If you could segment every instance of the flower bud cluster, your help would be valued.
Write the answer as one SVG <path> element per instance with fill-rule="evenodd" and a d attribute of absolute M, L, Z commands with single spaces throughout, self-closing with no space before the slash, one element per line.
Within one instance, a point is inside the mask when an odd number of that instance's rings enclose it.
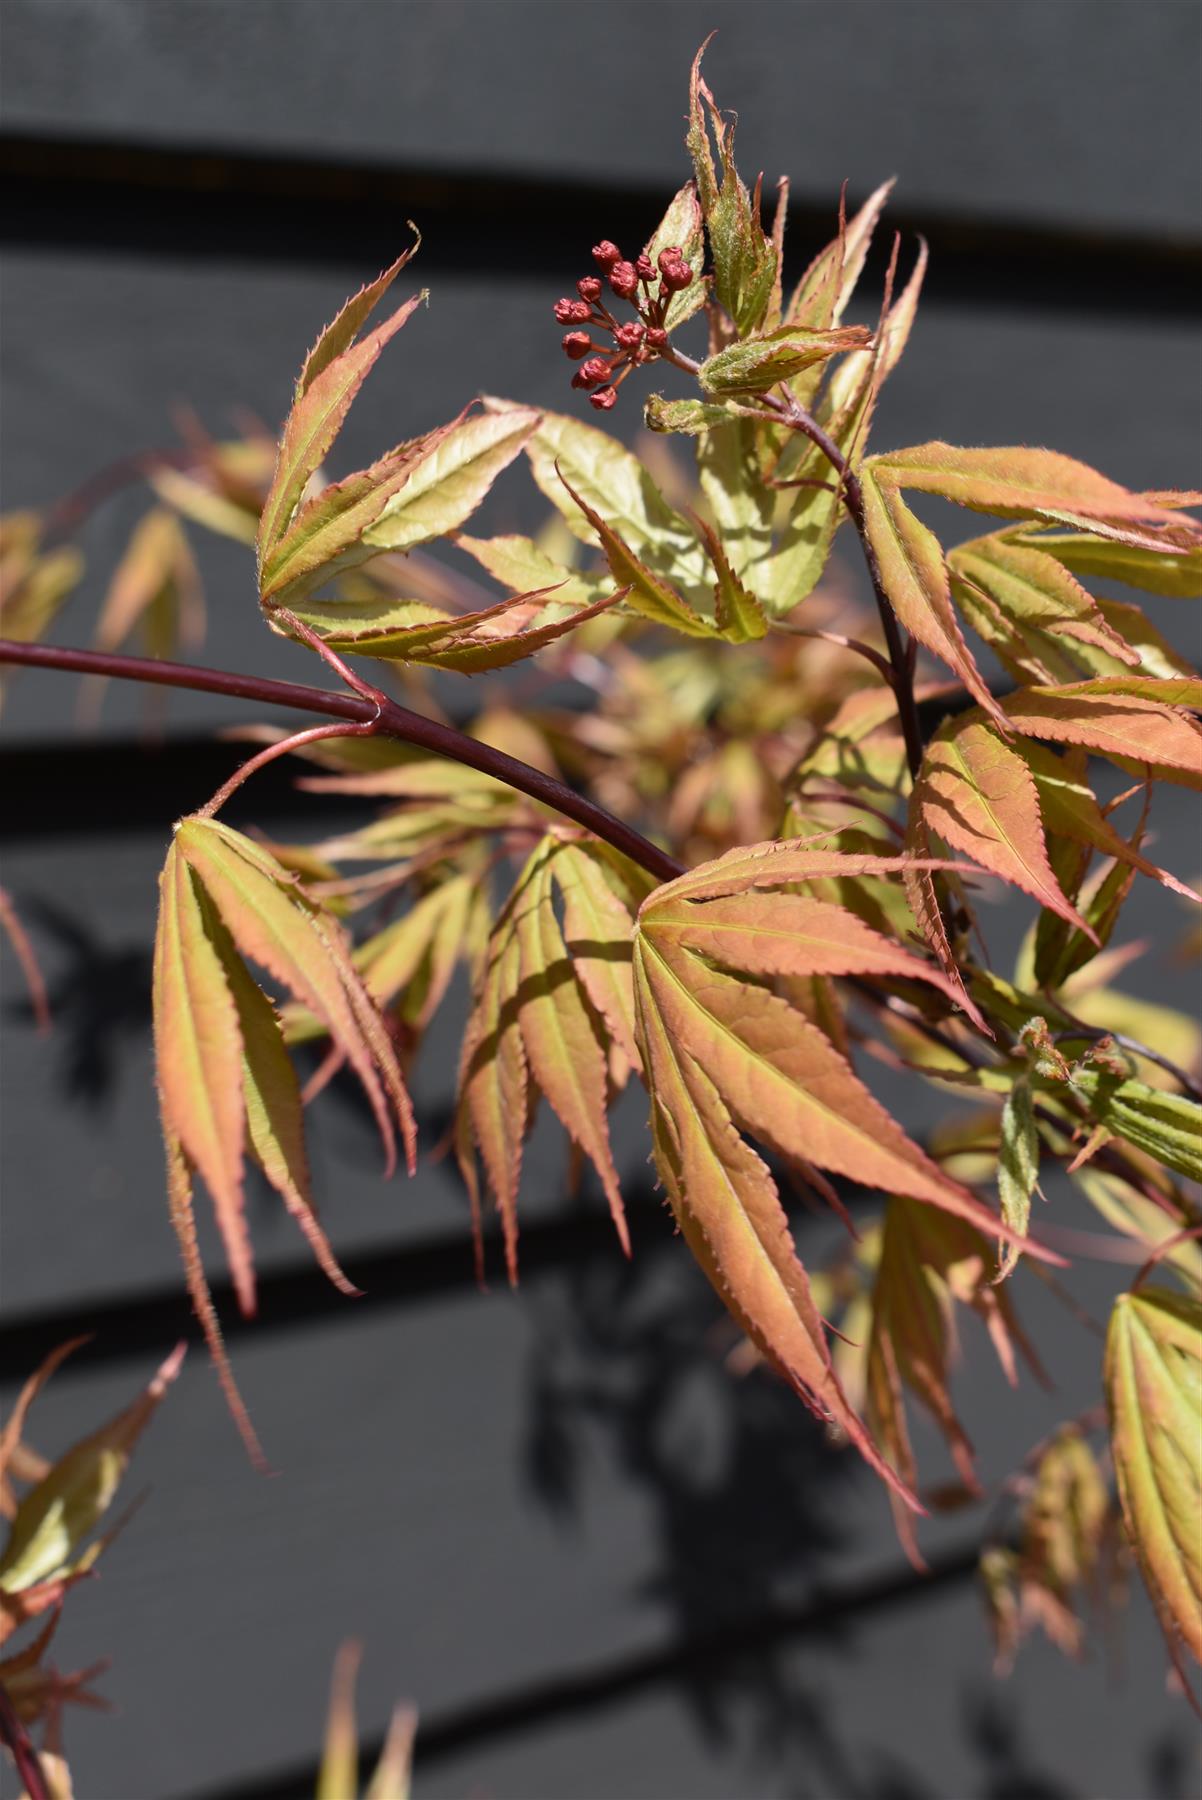
<path fill-rule="evenodd" d="M 632 262 L 624 259 L 618 245 L 603 239 L 592 250 L 593 260 L 603 274 L 583 277 L 575 284 L 578 298 L 564 297 L 555 303 L 554 315 L 559 324 L 579 327 L 566 332 L 561 342 L 566 356 L 580 364 L 572 379 L 573 387 L 589 390 L 590 405 L 599 410 L 608 410 L 615 404 L 618 387 L 633 368 L 669 351 L 669 336 L 663 322 L 672 296 L 690 286 L 696 276 L 678 246 L 662 250 L 655 263 L 644 253 Z M 603 296 L 606 280 L 613 295 L 634 307 L 638 318 L 623 322 L 614 317 Z"/>

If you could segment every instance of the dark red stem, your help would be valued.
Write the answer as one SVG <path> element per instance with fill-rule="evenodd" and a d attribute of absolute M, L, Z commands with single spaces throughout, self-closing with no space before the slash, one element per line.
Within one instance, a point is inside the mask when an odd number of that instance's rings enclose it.
<path fill-rule="evenodd" d="M 605 841 L 660 881 L 670 880 L 685 872 L 681 863 L 595 803 L 540 770 L 447 726 L 387 700 L 378 703 L 358 695 L 237 673 L 130 656 L 0 639 L 0 665 L 36 667 L 220 694 L 230 698 L 312 712 L 373 727 L 375 731 L 464 764 L 501 781 L 565 816 Z"/>
<path fill-rule="evenodd" d="M 51 1800 L 51 1795 L 38 1754 L 4 1686 L 0 1682 L 0 1741 L 9 1749 L 28 1800 Z"/>

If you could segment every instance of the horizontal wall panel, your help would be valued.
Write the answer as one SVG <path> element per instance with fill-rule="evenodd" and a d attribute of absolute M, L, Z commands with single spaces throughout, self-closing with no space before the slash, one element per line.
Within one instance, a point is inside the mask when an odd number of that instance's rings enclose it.
<path fill-rule="evenodd" d="M 706 68 L 722 103 L 739 111 L 745 169 L 789 174 L 804 195 L 830 197 L 845 177 L 857 188 L 897 173 L 908 203 L 975 218 L 992 216 L 1078 232 L 1116 231 L 1198 240 L 1196 92 L 1199 11 L 1176 0 L 1013 0 L 1003 9 L 949 0 L 846 0 L 836 8 L 815 0 L 622 0 L 565 7 L 545 0 L 346 0 L 334 11 L 317 0 L 173 0 L 8 0 L 3 109 L 8 129 L 214 147 L 240 146 L 450 169 L 677 186 L 683 175 L 681 137 L 688 64 L 703 37 L 719 28 Z"/>
<path fill-rule="evenodd" d="M 347 293 L 378 266 L 378 244 L 342 269 L 307 270 L 129 254 L 111 257 L 14 250 L 6 257 L 4 330 L 0 350 L 6 407 L 0 474 L 7 507 L 45 507 L 125 455 L 173 443 L 172 410 L 191 405 L 214 435 L 226 430 L 239 406 L 271 422 L 281 415 L 304 350 Z M 937 265 L 908 352 L 885 392 L 876 428 L 877 442 L 1045 443 L 1083 458 L 1135 487 L 1189 486 L 1202 462 L 1202 338 L 1189 318 L 1077 317 L 1059 305 L 1040 307 L 1038 280 L 1016 274 L 1013 292 L 973 303 L 944 294 Z M 453 269 L 430 269 L 431 300 L 390 346 L 356 401 L 331 466 L 341 473 L 399 440 L 443 421 L 481 390 L 592 417 L 571 389 L 550 306 L 573 272 L 556 281 L 496 280 Z M 204 661 L 249 673 L 320 682 L 312 656 L 271 636 L 259 620 L 249 552 L 195 531 L 210 610 Z M 90 562 L 86 582 L 59 619 L 51 641 L 87 643 L 109 575 L 148 496 L 145 488 L 118 496 L 95 515 L 80 538 Z M 4 736 L 15 743 L 59 738 L 73 731 L 76 679 L 27 674 L 15 681 L 4 711 Z M 473 529 L 496 531 L 536 528 L 548 511 L 520 464 L 502 478 Z M 245 705 L 179 692 L 166 703 L 171 725 L 188 730 L 229 725 L 250 716 Z M 106 695 L 100 731 L 127 734 L 145 718 L 145 695 L 114 685 Z M 637 376 L 623 391 L 611 425 L 628 436 L 638 429 L 643 394 L 681 378 Z M 1157 622 L 1197 644 L 1194 609 L 1160 602 Z M 446 689 L 450 705 L 473 704 L 486 685 L 459 682 Z M 951 538 L 980 530 L 976 517 L 948 515 Z M 859 568 L 850 542 L 843 559 Z"/>

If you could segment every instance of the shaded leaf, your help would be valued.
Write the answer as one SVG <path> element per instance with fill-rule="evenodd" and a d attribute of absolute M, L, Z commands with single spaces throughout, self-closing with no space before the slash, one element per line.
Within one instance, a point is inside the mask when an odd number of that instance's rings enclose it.
<path fill-rule="evenodd" d="M 1156 1287 L 1118 1296 L 1112 1312 L 1106 1343 L 1105 1377 L 1114 1464 L 1126 1530 L 1172 1650 L 1180 1641 L 1202 1662 L 1202 1541 L 1197 1526 L 1202 1510 L 1202 1435 L 1197 1427 L 1202 1386 L 1202 1303 Z"/>

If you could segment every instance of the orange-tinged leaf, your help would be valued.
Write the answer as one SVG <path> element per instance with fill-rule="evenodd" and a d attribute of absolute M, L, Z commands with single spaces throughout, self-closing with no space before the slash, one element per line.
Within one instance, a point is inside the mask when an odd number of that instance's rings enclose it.
<path fill-rule="evenodd" d="M 154 1007 L 156 1062 L 164 1131 L 202 1176 L 211 1195 L 241 1308 L 248 1315 L 255 1309 L 253 1263 L 243 1204 L 242 1167 L 245 1109 L 243 1085 L 243 1049 L 237 1009 L 199 887 L 177 836 L 169 851 L 160 880 L 160 908 L 155 967 Z"/>
<path fill-rule="evenodd" d="M 1071 457 L 1045 449 L 1024 447 L 962 448 L 936 441 L 872 458 L 871 465 L 883 482 L 936 494 L 972 509 L 1010 517 L 1040 517 L 1068 523 L 1088 522 L 1095 531 L 1099 525 L 1156 525 L 1182 529 L 1180 515 L 1143 495 L 1132 492 Z"/>
<path fill-rule="evenodd" d="M 1159 548 L 1131 545 L 1089 534 L 1061 533 L 1033 536 L 1028 540 L 1052 555 L 1076 574 L 1118 581 L 1147 592 L 1182 598 L 1202 598 L 1202 544 L 1185 548 L 1169 541 Z"/>
<path fill-rule="evenodd" d="M 632 957 L 634 921 L 632 915 L 607 882 L 596 860 L 584 845 L 570 844 L 556 853 L 551 870 L 564 901 L 564 940 L 578 982 L 633 1068 L 641 1071 L 641 1059 L 635 1038 Z"/>
<path fill-rule="evenodd" d="M 177 827 L 176 844 L 209 893 L 238 948 L 288 987 L 294 997 L 324 1020 L 331 1037 L 353 1067 L 372 1106 L 391 1165 L 394 1138 L 391 1118 L 397 1119 L 411 1167 L 414 1154 L 414 1129 L 412 1112 L 391 1041 L 358 976 L 337 925 L 321 914 L 297 883 L 267 851 L 216 820 L 191 817 Z"/>
<path fill-rule="evenodd" d="M 525 886 L 520 880 L 493 928 L 476 1005 L 467 1029 L 460 1074 L 460 1108 L 457 1152 L 470 1192 L 475 1191 L 472 1139 L 478 1147 L 501 1219 L 510 1283 L 517 1283 L 517 1199 L 523 1142 L 529 1117 L 529 1080 L 517 1009 L 517 995 L 520 979 L 520 954 L 514 917 Z"/>
<path fill-rule="evenodd" d="M 257 542 L 261 570 L 295 514 L 306 486 L 337 437 L 355 396 L 385 345 L 405 323 L 425 297 L 421 293 L 408 300 L 366 338 L 349 344 L 328 360 L 321 360 L 319 344 L 309 358 L 316 361 L 315 370 L 303 384 L 285 426 L 272 485 L 262 512 Z"/>
<path fill-rule="evenodd" d="M 602 1181 L 622 1247 L 629 1255 L 629 1241 L 617 1173 L 613 1163 L 606 1120 L 607 1078 L 603 1038 L 577 978 L 554 912 L 548 841 L 534 853 L 516 906 L 515 931 L 519 952 L 519 1015 L 523 1044 L 531 1074 L 572 1139 L 592 1161 Z"/>
<path fill-rule="evenodd" d="M 479 612 L 455 616 L 421 602 L 385 600 L 358 603 L 351 613 L 342 603 L 314 604 L 294 609 L 301 620 L 315 630 L 330 648 L 355 654 L 473 673 L 504 666 L 533 654 L 626 598 L 627 590 L 619 589 L 588 605 L 561 612 L 555 590 L 511 597 Z"/>
<path fill-rule="evenodd" d="M 1112 1312 L 1106 1344 L 1105 1378 L 1111 1428 L 1111 1446 L 1125 1527 L 1172 1651 L 1181 1642 L 1202 1662 L 1202 1536 L 1197 1525 L 1202 1513 L 1202 1431 L 1198 1428 L 1202 1395 L 1202 1302 L 1165 1289 L 1151 1287 L 1119 1296 Z"/>
<path fill-rule="evenodd" d="M 149 637 L 154 634 L 154 608 L 160 607 L 169 615 L 160 622 L 169 629 L 162 634 L 167 641 L 153 647 L 161 655 L 171 648 L 177 626 L 181 640 L 194 648 L 204 637 L 204 608 L 198 572 L 185 535 L 176 514 L 164 508 L 154 508 L 141 518 L 113 575 L 96 627 L 94 644 L 101 650 L 116 649 L 141 621 Z"/>
<path fill-rule="evenodd" d="M 824 1033 L 769 990 L 715 968 L 656 928 L 655 896 L 640 912 L 635 966 L 641 1016 L 654 1009 L 675 1044 L 702 1064 L 721 1089 L 723 1103 L 737 1124 L 779 1153 L 870 1186 L 909 1195 L 964 1217 L 983 1231 L 1014 1238 L 969 1191 L 945 1177 L 867 1090 Z"/>
<path fill-rule="evenodd" d="M 298 1224 L 323 1272 L 340 1291 L 353 1296 L 359 1292 L 341 1271 L 315 1213 L 304 1137 L 303 1110 L 297 1075 L 285 1047 L 280 1022 L 272 1006 L 242 964 L 223 927 L 217 943 L 228 985 L 237 1009 L 242 1046 L 247 1148 Z"/>
<path fill-rule="evenodd" d="M 879 479 L 875 458 L 864 464 L 862 479 L 865 526 L 885 592 L 902 625 L 927 649 L 951 668 L 986 712 L 998 717 L 998 710 L 967 646 L 952 604 L 950 582 L 942 549 L 937 538 L 907 507 L 898 488 L 891 480 Z"/>
<path fill-rule="evenodd" d="M 1142 772 L 1148 766 L 1159 778 L 1193 788 L 1202 788 L 1202 731 L 1187 715 L 1133 691 L 1134 680 L 1123 682 L 1123 692 L 1099 692 L 1092 681 L 1049 691 L 1031 687 L 1006 697 L 1001 705 L 1008 725 L 1024 735 L 1082 746 Z"/>
<path fill-rule="evenodd" d="M 297 382 L 296 399 L 302 398 L 318 375 L 352 345 L 364 323 L 398 275 L 420 248 L 421 235 L 409 220 L 416 241 L 372 282 L 366 284 L 345 303 L 332 322 L 324 328 L 306 358 Z"/>
<path fill-rule="evenodd" d="M 654 899 L 658 904 L 677 899 L 707 899 L 812 880 L 869 875 L 886 876 L 903 874 L 910 860 L 902 856 L 848 853 L 808 844 L 803 840 L 779 839 L 738 847 L 656 889 Z M 948 866 L 937 858 L 931 866 L 939 868 Z"/>
<path fill-rule="evenodd" d="M 966 724 L 956 719 L 941 729 L 927 747 L 909 805 L 921 817 L 926 828 L 994 874 L 1019 887 L 1092 938 L 1092 931 L 1060 888 L 1048 858 L 1036 784 L 1023 757 L 1005 743 L 990 723 L 970 719 Z"/>
<path fill-rule="evenodd" d="M 956 599 L 975 629 L 995 650 L 1008 669 L 1027 680 L 1048 684 L 1119 663 L 1139 667 L 1140 653 L 1124 640 L 1076 578 L 1056 559 L 1034 545 L 1013 541 L 1009 534 L 999 533 L 955 547 L 947 558 Z"/>
<path fill-rule="evenodd" d="M 1167 871 L 1154 864 L 1112 826 L 1085 780 L 1075 778 L 1066 760 L 1030 738 L 1016 747 L 1034 777 L 1046 833 L 1053 839 L 1066 839 L 1078 842 L 1135 869 L 1194 902 L 1200 898 L 1196 892 Z"/>

